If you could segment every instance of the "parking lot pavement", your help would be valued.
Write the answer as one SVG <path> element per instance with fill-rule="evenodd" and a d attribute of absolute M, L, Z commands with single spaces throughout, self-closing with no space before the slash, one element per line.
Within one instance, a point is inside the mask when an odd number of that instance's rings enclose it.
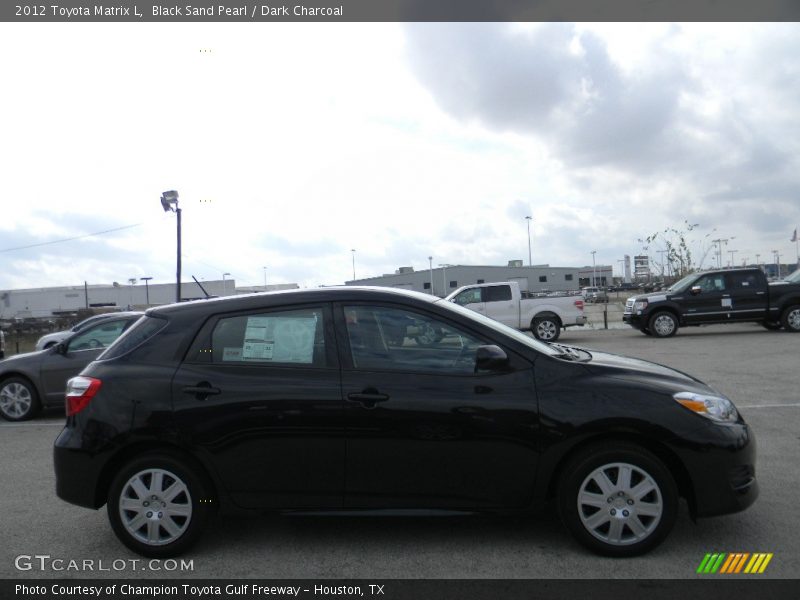
<path fill-rule="evenodd" d="M 663 545 L 642 558 L 614 560 L 593 556 L 574 543 L 551 513 L 527 517 L 458 517 L 436 518 L 406 517 L 310 517 L 216 518 L 197 547 L 184 559 L 193 561 L 192 571 L 147 570 L 146 561 L 124 549 L 111 532 L 104 509 L 95 512 L 66 504 L 55 497 L 51 449 L 63 418 L 57 412 L 27 424 L 0 423 L 0 442 L 4 451 L 0 467 L 0 506 L 4 542 L 0 551 L 0 577 L 118 577 L 405 578 L 607 578 L 696 578 L 696 568 L 707 552 L 770 552 L 775 554 L 764 576 L 790 578 L 800 572 L 800 522 L 795 516 L 800 482 L 800 395 L 798 391 L 797 363 L 800 335 L 766 331 L 755 324 L 682 329 L 675 338 L 653 339 L 633 330 L 590 331 L 570 328 L 559 342 L 624 354 L 666 364 L 696 376 L 732 398 L 753 428 L 758 442 L 758 475 L 762 494 L 754 506 L 742 513 L 692 523 L 684 507 L 672 534 Z M 17 570 L 15 557 L 38 554 L 55 559 L 102 562 L 108 571 Z"/>

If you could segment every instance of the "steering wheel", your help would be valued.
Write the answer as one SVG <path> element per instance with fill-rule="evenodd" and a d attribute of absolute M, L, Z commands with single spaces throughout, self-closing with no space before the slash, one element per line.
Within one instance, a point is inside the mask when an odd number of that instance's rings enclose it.
<path fill-rule="evenodd" d="M 88 341 L 88 346 L 91 348 L 98 348 L 103 346 L 103 344 L 98 340 L 93 338 Z"/>

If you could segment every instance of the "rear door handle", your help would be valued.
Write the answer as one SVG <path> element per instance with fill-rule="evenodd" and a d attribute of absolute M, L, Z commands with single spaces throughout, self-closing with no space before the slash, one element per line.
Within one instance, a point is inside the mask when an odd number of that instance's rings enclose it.
<path fill-rule="evenodd" d="M 377 403 L 386 401 L 390 399 L 390 395 L 379 393 L 375 388 L 366 388 L 363 392 L 357 393 L 349 393 L 346 398 L 350 401 L 357 402 L 366 408 L 375 408 Z"/>
<path fill-rule="evenodd" d="M 221 393 L 219 388 L 212 387 L 210 383 L 206 382 L 201 382 L 194 386 L 187 386 L 182 389 L 183 393 L 195 395 L 196 399 L 201 401 L 206 399 L 210 395 L 217 395 Z"/>

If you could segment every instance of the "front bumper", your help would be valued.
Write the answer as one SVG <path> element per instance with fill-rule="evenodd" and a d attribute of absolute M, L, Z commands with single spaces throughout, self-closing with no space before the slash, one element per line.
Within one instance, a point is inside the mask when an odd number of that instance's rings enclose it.
<path fill-rule="evenodd" d="M 640 315 L 632 313 L 623 313 L 623 322 L 635 328 L 640 329 L 645 326 L 645 319 Z"/>
<path fill-rule="evenodd" d="M 689 499 L 694 517 L 707 517 L 733 513 L 741 511 L 753 504 L 758 497 L 759 491 L 755 468 L 756 454 L 756 443 L 751 429 L 744 422 L 727 426 L 708 424 L 699 438 L 705 440 L 701 447 L 684 447 L 677 450 L 688 474 L 693 492 Z M 713 440 L 709 444 L 709 436 Z"/>

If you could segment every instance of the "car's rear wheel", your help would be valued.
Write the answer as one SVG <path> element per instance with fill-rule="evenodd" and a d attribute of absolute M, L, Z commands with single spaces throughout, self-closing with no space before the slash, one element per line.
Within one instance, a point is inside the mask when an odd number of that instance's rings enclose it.
<path fill-rule="evenodd" d="M 786 331 L 793 332 L 800 332 L 800 305 L 792 305 L 785 309 L 782 315 L 781 322 Z"/>
<path fill-rule="evenodd" d="M 677 515 L 678 499 L 677 487 L 669 471 L 659 459 L 649 452 L 635 445 L 620 442 L 587 448 L 572 459 L 563 471 L 558 494 L 558 505 L 563 522 L 577 540 L 592 551 L 606 556 L 619 557 L 635 556 L 649 551 L 663 541 L 673 527 Z"/>
<path fill-rule="evenodd" d="M 166 454 L 150 454 L 135 459 L 125 465 L 118 473 L 111 484 L 108 497 L 108 516 L 113 530 L 122 543 L 135 552 L 150 557 L 166 557 L 178 555 L 188 549 L 200 536 L 214 505 L 210 486 L 201 472 L 179 458 Z"/>
<path fill-rule="evenodd" d="M 555 317 L 547 316 L 543 316 L 534 318 L 531 327 L 532 332 L 535 338 L 543 341 L 550 342 L 555 341 L 559 338 L 561 329 L 559 321 Z"/>
<path fill-rule="evenodd" d="M 648 328 L 653 336 L 662 338 L 672 336 L 678 331 L 678 323 L 677 319 L 672 313 L 665 311 L 661 311 L 654 314 L 649 321 Z"/>
<path fill-rule="evenodd" d="M 31 382 L 21 377 L 11 377 L 0 382 L 0 416 L 9 421 L 21 421 L 30 419 L 40 410 L 40 402 L 35 388 Z"/>

